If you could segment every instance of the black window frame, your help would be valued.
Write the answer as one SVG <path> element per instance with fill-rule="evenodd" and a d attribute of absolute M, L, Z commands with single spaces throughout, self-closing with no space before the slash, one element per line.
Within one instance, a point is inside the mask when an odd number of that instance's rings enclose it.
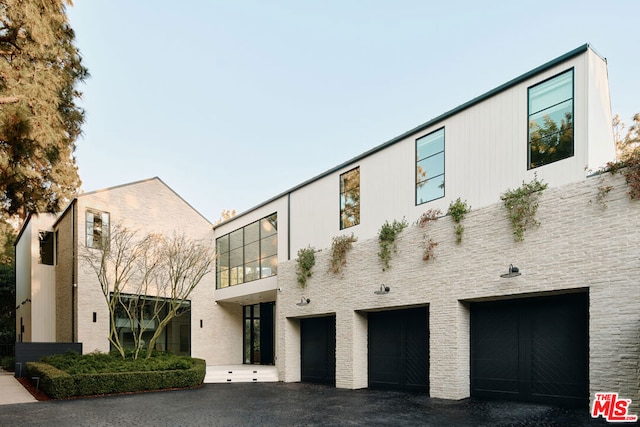
<path fill-rule="evenodd" d="M 55 236 L 54 232 L 50 231 L 43 230 L 39 230 L 38 234 L 39 244 L 39 257 L 38 262 L 39 264 L 52 266 L 55 265 L 56 260 L 55 251 Z"/>
<path fill-rule="evenodd" d="M 111 220 L 111 216 L 109 212 L 87 207 L 85 214 L 85 244 L 87 248 L 103 250 L 102 249 L 107 247 L 109 241 Z M 96 215 L 100 215 L 101 226 L 99 243 L 96 242 L 95 235 L 95 219 Z M 89 218 L 89 214 L 93 215 L 92 225 L 91 244 L 89 244 L 89 235 L 88 230 Z M 107 215 L 107 221 L 106 228 L 104 225 L 103 215 Z"/>
<path fill-rule="evenodd" d="M 527 139 L 527 170 L 531 170 L 563 160 L 570 158 L 575 156 L 575 138 L 574 134 L 575 126 L 575 68 L 571 67 L 531 86 L 527 87 Z M 571 154 L 558 159 L 532 166 L 531 135 L 531 116 L 538 113 L 568 101 L 569 98 L 540 110 L 531 113 L 531 90 L 542 85 L 546 84 L 555 79 L 571 72 L 571 128 Z"/>
<path fill-rule="evenodd" d="M 446 194 L 446 133 L 445 126 L 442 126 L 420 137 L 415 140 L 414 148 L 415 152 L 414 181 L 414 186 L 415 206 L 417 206 L 444 198 Z M 436 156 L 442 154 L 442 174 L 440 174 L 422 181 L 419 181 L 419 175 L 418 171 L 419 163 L 424 160 Z M 418 147 L 419 141 L 437 133 L 442 131 L 443 145 L 443 149 L 433 154 L 419 159 Z M 420 202 L 418 198 L 418 191 L 420 185 L 427 182 L 431 179 L 434 179 L 441 176 L 443 177 L 443 182 L 442 195 L 438 197 Z"/>
<path fill-rule="evenodd" d="M 278 254 L 278 236 L 277 211 L 217 238 L 216 239 L 216 251 L 217 255 L 216 266 L 216 289 L 222 289 L 278 275 L 277 274 Z M 247 260 L 246 252 L 247 246 L 258 242 L 258 256 L 257 260 Z M 258 223 L 258 238 L 249 242 L 246 241 L 246 235 L 245 230 Z M 235 233 L 241 233 L 242 241 L 240 245 L 232 249 L 230 236 Z M 237 265 L 231 266 L 231 253 L 236 250 L 240 249 L 241 255 L 241 262 Z M 264 234 L 261 225 L 263 221 L 268 221 L 273 225 L 274 232 Z M 225 279 L 226 285 L 222 286 L 223 277 L 222 276 L 221 261 L 226 258 L 226 266 L 227 276 Z M 247 270 L 248 264 L 255 264 L 257 261 L 257 265 L 251 268 L 257 268 L 258 275 L 248 275 Z M 268 240 L 276 240 L 267 246 L 275 250 L 273 253 L 263 251 Z M 223 239 L 227 239 L 226 251 L 220 251 L 220 245 L 224 243 Z M 236 280 L 232 282 L 232 269 L 241 269 L 236 271 Z M 265 274 L 265 268 L 269 268 L 270 274 Z M 267 262 L 275 258 L 275 264 Z M 237 272 L 241 271 L 241 279 Z"/>
<path fill-rule="evenodd" d="M 361 193 L 360 188 L 360 165 L 353 168 L 339 175 L 339 179 L 340 193 L 339 201 L 340 211 L 340 219 L 339 217 L 340 225 L 340 230 L 346 229 L 360 224 L 360 197 Z M 342 204 L 343 196 L 348 192 L 352 191 L 357 188 L 358 199 L 357 197 L 357 214 L 354 223 L 349 225 L 345 225 L 345 213 L 346 207 L 343 207 L 343 202 Z M 357 170 L 358 178 L 357 187 L 354 186 L 353 188 L 343 189 L 343 176 L 356 172 Z"/>

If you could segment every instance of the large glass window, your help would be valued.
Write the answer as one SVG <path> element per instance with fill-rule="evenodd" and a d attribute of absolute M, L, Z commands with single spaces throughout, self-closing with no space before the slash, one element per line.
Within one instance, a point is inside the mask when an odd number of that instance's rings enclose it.
<path fill-rule="evenodd" d="M 340 175 L 340 229 L 344 229 L 356 225 L 360 224 L 360 171 L 358 167 Z"/>
<path fill-rule="evenodd" d="M 573 156 L 574 152 L 573 126 L 574 102 L 573 68 L 572 69 L 528 89 L 528 108 L 529 134 L 528 138 L 529 148 L 529 169 L 534 168 Z"/>
<path fill-rule="evenodd" d="M 86 212 L 86 246 L 90 248 L 94 248 L 101 249 L 107 245 L 109 236 L 109 213 L 88 209 Z"/>
<path fill-rule="evenodd" d="M 444 127 L 416 140 L 416 205 L 428 202 L 445 196 L 445 138 Z"/>
<path fill-rule="evenodd" d="M 216 266 L 216 285 L 218 289 L 272 276 L 277 274 L 277 213 L 268 216 L 221 237 L 216 240 L 217 261 Z"/>
<path fill-rule="evenodd" d="M 111 325 L 123 346 L 127 349 L 134 349 L 136 341 L 140 341 L 143 348 L 147 346 L 167 315 L 168 311 L 169 300 L 164 298 L 140 295 L 119 294 L 120 301 L 115 308 L 114 321 Z M 191 346 L 191 303 L 187 299 L 178 309 L 175 316 L 166 324 L 155 342 L 155 350 L 169 352 L 182 355 L 189 355 Z M 113 293 L 109 296 L 113 299 Z"/>

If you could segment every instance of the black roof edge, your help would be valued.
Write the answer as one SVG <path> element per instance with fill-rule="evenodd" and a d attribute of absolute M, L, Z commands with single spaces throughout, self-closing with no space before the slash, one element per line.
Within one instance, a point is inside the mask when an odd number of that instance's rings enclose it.
<path fill-rule="evenodd" d="M 519 76 L 434 118 L 383 143 L 326 171 L 307 180 L 253 207 L 248 209 L 229 219 L 213 226 L 214 229 L 236 219 L 244 216 L 311 183 L 346 167 L 380 151 L 414 134 L 424 130 L 500 93 L 547 70 L 579 55 L 591 49 L 597 55 L 606 62 L 606 58 L 597 53 L 589 43 L 585 44 L 566 53 Z"/>

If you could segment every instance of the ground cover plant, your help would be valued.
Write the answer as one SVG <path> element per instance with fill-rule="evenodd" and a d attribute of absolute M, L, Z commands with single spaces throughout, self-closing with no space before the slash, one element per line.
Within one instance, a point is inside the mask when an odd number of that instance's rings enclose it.
<path fill-rule="evenodd" d="M 204 360 L 164 353 L 156 353 L 149 359 L 127 357 L 123 359 L 119 353 L 93 353 L 82 355 L 72 352 L 68 352 L 64 354 L 44 357 L 41 362 L 27 363 L 28 376 L 38 378 L 39 386 L 46 394 L 55 399 L 68 398 L 74 396 L 112 394 L 162 389 L 195 387 L 202 384 L 206 370 Z"/>

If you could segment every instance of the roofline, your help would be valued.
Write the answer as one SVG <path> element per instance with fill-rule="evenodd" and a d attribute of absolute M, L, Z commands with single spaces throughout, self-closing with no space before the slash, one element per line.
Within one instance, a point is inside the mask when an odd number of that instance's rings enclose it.
<path fill-rule="evenodd" d="M 426 129 L 484 101 L 545 71 L 579 55 L 589 50 L 593 51 L 597 55 L 606 63 L 606 58 L 597 53 L 589 43 L 585 44 L 566 53 L 515 78 L 495 88 L 432 119 L 357 156 L 350 159 L 283 192 L 229 219 L 218 224 L 213 227 L 215 229 L 231 221 L 246 215 L 266 205 L 316 181 L 359 161 L 393 145 L 410 136 Z"/>
<path fill-rule="evenodd" d="M 124 187 L 152 181 L 156 180 L 163 184 L 167 188 L 172 192 L 181 200 L 195 212 L 199 215 L 208 223 L 212 226 L 213 225 L 209 219 L 208 219 L 196 209 L 188 202 L 160 178 L 156 176 L 156 177 L 149 178 L 118 185 L 88 192 L 80 194 L 70 201 L 68 205 L 65 209 L 60 215 L 57 221 L 53 225 L 54 228 L 65 215 L 70 208 L 76 203 L 79 198 L 86 196 L 121 188 Z"/>

